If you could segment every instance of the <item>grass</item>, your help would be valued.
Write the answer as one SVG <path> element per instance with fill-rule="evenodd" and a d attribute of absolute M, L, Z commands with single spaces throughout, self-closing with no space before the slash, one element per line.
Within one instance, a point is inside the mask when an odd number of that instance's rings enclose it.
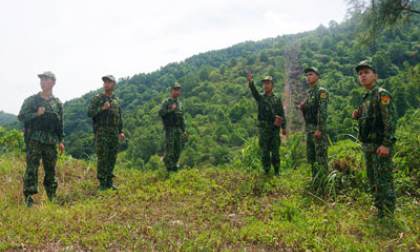
<path fill-rule="evenodd" d="M 177 173 L 168 175 L 164 170 L 146 171 L 117 167 L 115 184 L 119 186 L 119 191 L 98 192 L 95 165 L 91 163 L 72 159 L 61 159 L 57 165 L 59 183 L 58 196 L 64 203 L 63 207 L 49 204 L 40 179 L 40 193 L 35 197 L 36 205 L 30 210 L 23 205 L 22 178 L 25 166 L 23 157 L 10 155 L 0 157 L 0 187 L 0 251 L 155 251 L 420 251 L 420 212 L 419 198 L 403 196 L 398 198 L 395 220 L 377 221 L 374 217 L 376 211 L 368 194 L 362 192 L 339 194 L 335 198 L 315 196 L 308 188 L 310 181 L 309 167 L 305 165 L 285 170 L 280 178 L 266 177 L 261 172 L 242 168 L 237 164 L 223 167 L 205 167 L 198 169 L 182 169 Z M 40 168 L 40 178 L 44 174 Z"/>

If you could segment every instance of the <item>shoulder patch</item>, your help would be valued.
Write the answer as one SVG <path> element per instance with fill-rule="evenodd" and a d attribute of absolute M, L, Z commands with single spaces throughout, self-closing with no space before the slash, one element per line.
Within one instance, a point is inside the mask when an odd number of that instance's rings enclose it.
<path fill-rule="evenodd" d="M 390 97 L 388 96 L 382 96 L 381 99 L 381 104 L 386 106 L 390 104 Z"/>
<path fill-rule="evenodd" d="M 326 99 L 327 97 L 327 93 L 324 91 L 320 93 L 320 98 L 322 99 Z"/>

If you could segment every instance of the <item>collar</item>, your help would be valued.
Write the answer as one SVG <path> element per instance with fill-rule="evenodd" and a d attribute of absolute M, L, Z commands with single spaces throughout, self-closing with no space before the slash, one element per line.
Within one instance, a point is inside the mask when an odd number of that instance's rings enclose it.
<path fill-rule="evenodd" d="M 52 94 L 49 99 L 45 99 L 42 95 L 42 92 L 39 92 L 38 95 L 43 99 L 48 101 L 56 98 L 55 97 L 53 94 Z"/>
<path fill-rule="evenodd" d="M 110 96 L 108 96 L 104 93 L 102 93 L 100 94 L 111 99 L 114 99 L 115 97 L 115 95 L 113 94 Z"/>
<path fill-rule="evenodd" d="M 308 89 L 307 92 L 310 93 L 314 91 L 315 91 L 319 90 L 319 86 L 318 83 L 316 83 L 313 88 Z"/>
<path fill-rule="evenodd" d="M 366 91 L 365 95 L 369 95 L 370 94 L 374 91 L 378 89 L 378 87 L 375 83 L 375 85 L 371 87 L 368 91 Z"/>
<path fill-rule="evenodd" d="M 272 96 L 270 96 L 265 92 L 264 91 L 264 96 L 269 97 L 273 97 L 277 95 L 273 92 L 272 91 Z"/>

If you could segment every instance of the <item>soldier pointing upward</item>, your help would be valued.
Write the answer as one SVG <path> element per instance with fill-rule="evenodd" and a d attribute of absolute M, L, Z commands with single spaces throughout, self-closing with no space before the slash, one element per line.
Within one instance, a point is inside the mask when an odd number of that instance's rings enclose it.
<path fill-rule="evenodd" d="M 286 120 L 282 103 L 280 96 L 273 92 L 274 86 L 273 77 L 267 76 L 262 80 L 264 92 L 265 93 L 259 94 L 254 84 L 251 73 L 247 72 L 248 81 L 252 94 L 258 105 L 258 119 L 259 139 L 259 143 L 261 151 L 263 168 L 266 174 L 268 175 L 271 169 L 271 165 L 273 165 L 275 175 L 279 175 L 280 165 L 280 157 L 279 150 L 281 142 L 280 133 L 280 128 L 282 128 L 283 135 L 286 135 Z"/>

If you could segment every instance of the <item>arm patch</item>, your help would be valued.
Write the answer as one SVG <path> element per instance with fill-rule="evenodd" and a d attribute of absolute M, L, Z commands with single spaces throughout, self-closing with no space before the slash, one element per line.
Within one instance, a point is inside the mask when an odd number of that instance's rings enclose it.
<path fill-rule="evenodd" d="M 390 97 L 388 96 L 382 96 L 381 99 L 381 104 L 386 106 L 390 104 Z"/>

